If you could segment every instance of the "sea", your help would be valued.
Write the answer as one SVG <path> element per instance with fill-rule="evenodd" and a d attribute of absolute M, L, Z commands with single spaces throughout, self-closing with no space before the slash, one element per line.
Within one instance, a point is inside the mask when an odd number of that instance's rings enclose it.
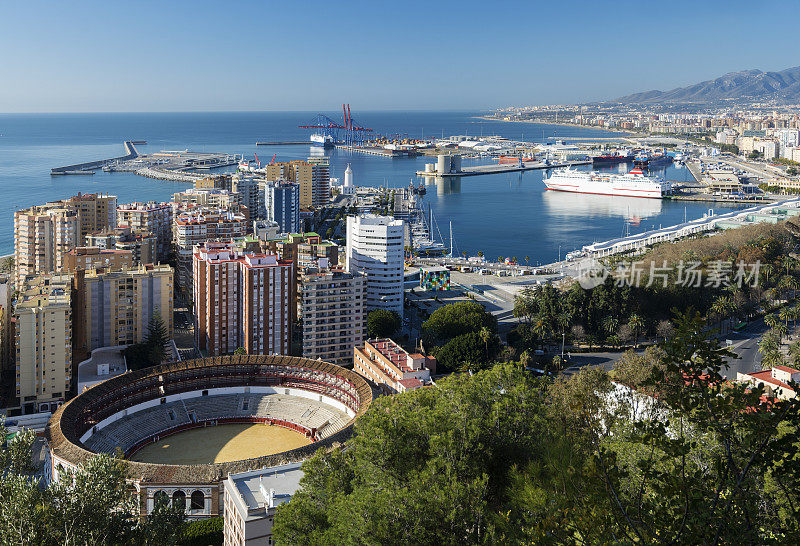
<path fill-rule="evenodd" d="M 81 193 L 101 192 L 116 195 L 120 204 L 134 201 L 169 200 L 173 193 L 184 190 L 189 184 L 155 180 L 128 173 L 107 173 L 100 171 L 91 176 L 50 176 L 50 168 L 123 155 L 123 140 L 144 140 L 148 144 L 136 146 L 141 154 L 165 150 L 182 150 L 243 154 L 251 160 L 256 153 L 262 162 L 301 159 L 324 153 L 330 157 L 334 177 L 342 177 L 348 163 L 352 166 L 355 185 L 401 187 L 426 183 L 414 174 L 435 158 L 389 158 L 339 150 L 323 150 L 306 145 L 256 146 L 256 142 L 308 141 L 309 131 L 298 126 L 313 124 L 317 112 L 223 112 L 208 113 L 0 114 L 0 255 L 13 253 L 13 211 Z M 545 191 L 542 170 L 447 179 L 429 183 L 422 203 L 434 213 L 436 238 L 459 254 L 476 255 L 480 250 L 487 258 L 514 257 L 532 264 L 553 262 L 573 250 L 589 244 L 701 217 L 710 210 L 707 203 L 571 194 Z M 481 112 L 352 112 L 355 122 L 380 134 L 415 137 L 438 137 L 454 135 L 488 136 L 493 135 L 533 142 L 551 142 L 568 137 L 613 137 L 619 133 L 579 127 L 484 120 Z M 669 181 L 692 180 L 689 170 L 674 164 L 656 173 Z M 486 158 L 463 160 L 463 166 L 488 162 Z M 341 113 L 327 112 L 331 119 L 341 119 Z M 718 213 L 731 207 L 716 207 Z"/>

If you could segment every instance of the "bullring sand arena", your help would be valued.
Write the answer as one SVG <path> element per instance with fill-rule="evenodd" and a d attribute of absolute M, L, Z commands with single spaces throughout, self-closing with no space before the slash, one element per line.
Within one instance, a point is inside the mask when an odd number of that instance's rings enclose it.
<path fill-rule="evenodd" d="M 168 436 L 137 451 L 130 459 L 135 461 L 160 464 L 197 464 L 220 463 L 254 458 L 286 451 L 310 444 L 311 440 L 298 432 L 282 427 L 263 424 L 224 424 L 208 427 L 188 430 L 174 435 Z"/>

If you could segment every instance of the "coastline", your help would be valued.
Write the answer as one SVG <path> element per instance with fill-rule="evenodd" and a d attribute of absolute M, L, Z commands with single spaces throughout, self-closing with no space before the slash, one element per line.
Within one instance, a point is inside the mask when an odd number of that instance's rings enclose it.
<path fill-rule="evenodd" d="M 520 120 L 507 120 L 490 116 L 476 116 L 476 119 L 480 119 L 488 121 L 507 123 L 519 123 L 542 124 L 558 126 L 578 128 L 619 133 L 630 138 L 642 137 L 646 137 L 646 134 L 633 133 L 627 130 L 612 128 L 598 127 L 566 122 L 556 122 L 545 120 L 536 120 L 532 119 Z"/>

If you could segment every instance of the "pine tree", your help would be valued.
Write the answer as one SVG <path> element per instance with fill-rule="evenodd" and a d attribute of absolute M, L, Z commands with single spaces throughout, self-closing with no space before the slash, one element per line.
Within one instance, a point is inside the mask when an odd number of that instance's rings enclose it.
<path fill-rule="evenodd" d="M 161 363 L 166 355 L 166 346 L 169 341 L 169 335 L 165 324 L 158 310 L 155 310 L 150 319 L 148 326 L 148 332 L 144 343 L 147 348 L 150 362 L 151 365 L 157 365 Z"/>

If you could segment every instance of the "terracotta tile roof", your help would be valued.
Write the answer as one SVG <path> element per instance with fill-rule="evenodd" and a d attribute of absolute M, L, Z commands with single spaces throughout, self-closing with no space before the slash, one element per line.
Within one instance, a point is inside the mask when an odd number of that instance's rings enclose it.
<path fill-rule="evenodd" d="M 410 378 L 408 379 L 404 379 L 399 381 L 400 384 L 407 389 L 413 389 L 418 388 L 423 386 L 423 383 L 419 379 L 415 378 Z"/>
<path fill-rule="evenodd" d="M 790 385 L 772 377 L 770 369 L 759 372 L 753 372 L 747 375 L 759 381 L 773 385 L 777 386 L 791 392 L 794 392 L 794 390 Z"/>

